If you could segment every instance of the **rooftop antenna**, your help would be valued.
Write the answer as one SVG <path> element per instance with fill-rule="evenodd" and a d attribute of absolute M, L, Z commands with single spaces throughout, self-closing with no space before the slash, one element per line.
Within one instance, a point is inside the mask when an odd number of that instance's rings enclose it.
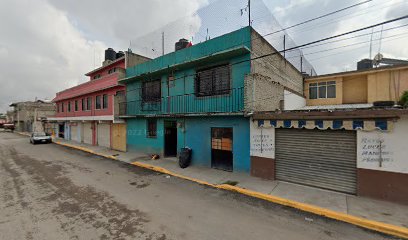
<path fill-rule="evenodd" d="M 383 33 L 383 25 L 382 25 L 380 34 L 379 45 L 378 54 L 380 54 L 381 50 L 382 35 Z"/>
<path fill-rule="evenodd" d="M 373 32 L 374 28 L 372 28 L 370 40 L 369 56 L 370 61 L 372 58 L 372 46 Z"/>

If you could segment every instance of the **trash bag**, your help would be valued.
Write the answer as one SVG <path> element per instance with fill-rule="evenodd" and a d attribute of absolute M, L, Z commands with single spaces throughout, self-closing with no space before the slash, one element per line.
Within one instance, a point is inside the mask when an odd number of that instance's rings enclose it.
<path fill-rule="evenodd" d="M 189 166 L 191 162 L 191 158 L 192 150 L 191 148 L 185 147 L 186 148 L 181 148 L 179 156 L 179 165 L 181 168 L 185 168 Z"/>

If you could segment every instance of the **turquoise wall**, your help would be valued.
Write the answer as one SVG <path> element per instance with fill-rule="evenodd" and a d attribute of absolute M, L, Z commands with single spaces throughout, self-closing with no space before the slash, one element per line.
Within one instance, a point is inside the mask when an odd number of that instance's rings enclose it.
<path fill-rule="evenodd" d="M 160 133 L 160 130 L 163 129 L 163 119 L 157 119 L 157 131 L 158 129 L 157 137 L 153 138 L 147 137 L 147 118 L 133 118 L 131 119 L 127 119 L 127 145 L 128 151 L 134 151 L 143 153 L 148 154 L 158 154 L 162 155 L 164 138 L 163 137 L 163 132 Z"/>
<path fill-rule="evenodd" d="M 228 117 L 224 116 L 222 117 L 213 117 L 191 118 L 186 119 L 185 131 L 186 145 L 193 149 L 192 164 L 211 167 L 211 127 L 229 127 L 233 128 L 233 171 L 250 172 L 250 157 L 249 148 L 250 142 L 249 123 L 249 119 L 242 117 Z"/>
<path fill-rule="evenodd" d="M 163 56 L 141 64 L 126 69 L 126 77 L 138 76 L 160 70 L 168 68 L 175 65 L 186 63 L 212 55 L 217 53 L 222 52 L 228 49 L 233 49 L 242 46 L 246 46 L 249 50 L 251 47 L 251 38 L 250 27 L 246 27 L 241 29 L 215 38 L 192 46 L 178 51 L 167 54 Z"/>
<path fill-rule="evenodd" d="M 193 149 L 192 164 L 211 167 L 211 127 L 228 127 L 233 128 L 233 171 L 250 172 L 250 163 L 249 142 L 250 138 L 249 127 L 249 119 L 241 116 L 214 116 L 212 117 L 204 117 L 172 118 L 157 118 L 157 128 L 158 132 L 156 138 L 148 138 L 146 135 L 147 118 L 127 119 L 127 130 L 128 134 L 127 138 L 128 150 L 140 152 L 146 154 L 158 154 L 163 157 L 164 153 L 164 120 L 175 121 L 184 125 L 184 128 L 178 128 L 178 151 L 183 147 L 189 147 Z"/>
<path fill-rule="evenodd" d="M 126 85 L 127 109 L 127 115 L 159 114 L 176 113 L 224 112 L 238 112 L 243 110 L 244 106 L 244 83 L 246 74 L 250 74 L 250 61 L 234 64 L 246 60 L 250 58 L 250 54 L 245 54 L 240 56 L 217 62 L 211 63 L 215 65 L 228 63 L 231 64 L 231 91 L 228 95 L 205 97 L 196 97 L 194 93 L 194 80 L 195 69 L 188 69 L 175 72 L 174 77 L 175 81 L 167 82 L 168 75 L 166 74 L 154 79 L 161 79 L 161 93 L 162 99 L 160 103 L 156 104 L 144 104 L 142 107 L 141 98 L 141 93 L 142 81 L 140 80 L 130 82 Z M 197 68 L 206 67 L 206 65 L 196 65 Z"/>

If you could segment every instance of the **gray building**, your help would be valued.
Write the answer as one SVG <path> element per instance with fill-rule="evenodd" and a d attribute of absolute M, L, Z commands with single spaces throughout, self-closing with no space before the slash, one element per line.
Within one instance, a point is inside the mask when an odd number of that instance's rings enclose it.
<path fill-rule="evenodd" d="M 10 104 L 11 110 L 7 112 L 7 117 L 8 121 L 14 123 L 17 131 L 23 132 L 44 131 L 44 125 L 48 116 L 51 116 L 55 114 L 55 106 L 52 102 L 40 100 L 33 101 L 18 102 Z"/>

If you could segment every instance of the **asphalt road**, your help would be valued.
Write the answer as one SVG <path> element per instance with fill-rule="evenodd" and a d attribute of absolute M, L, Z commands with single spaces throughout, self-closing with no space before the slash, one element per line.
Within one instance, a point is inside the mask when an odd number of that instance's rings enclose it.
<path fill-rule="evenodd" d="M 146 170 L 127 164 L 102 158 L 53 144 L 41 145 L 31 145 L 26 137 L 10 133 L 0 132 L 0 239 L 42 239 L 155 239 L 159 240 L 174 239 L 249 239 L 314 239 L 390 239 L 388 237 L 347 224 L 300 212 L 293 209 L 238 194 L 211 188 L 187 181 Z"/>

